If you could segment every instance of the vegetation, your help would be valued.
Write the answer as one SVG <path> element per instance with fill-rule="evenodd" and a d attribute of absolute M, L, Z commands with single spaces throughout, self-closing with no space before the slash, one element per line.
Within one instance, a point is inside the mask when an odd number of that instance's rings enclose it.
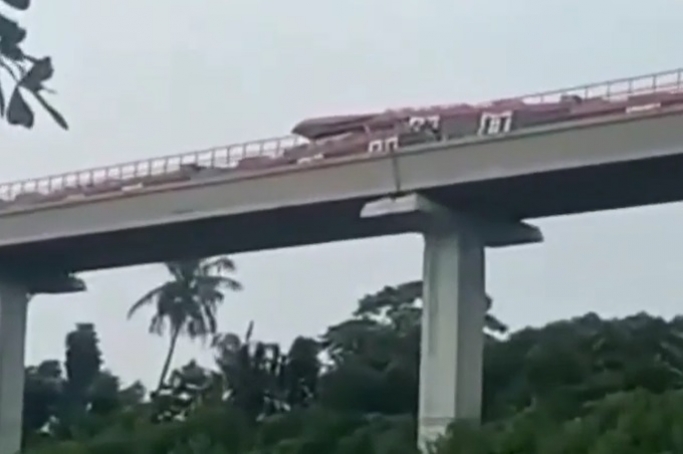
<path fill-rule="evenodd" d="M 217 332 L 216 314 L 219 306 L 224 300 L 224 290 L 240 290 L 240 284 L 226 274 L 234 271 L 234 264 L 228 257 L 219 257 L 214 259 L 202 260 L 193 260 L 166 263 L 166 268 L 171 276 L 170 280 L 151 290 L 132 305 L 128 314 L 129 319 L 142 308 L 149 305 L 155 305 L 155 312 L 150 320 L 149 332 L 161 336 L 168 327 L 170 343 L 159 381 L 159 389 L 164 384 L 179 337 L 184 334 L 192 339 L 199 338 L 205 339 Z"/>
<path fill-rule="evenodd" d="M 289 348 L 255 340 L 253 322 L 244 336 L 219 331 L 216 315 L 228 291 L 241 289 L 239 283 L 230 277 L 235 265 L 225 257 L 165 264 L 171 279 L 145 294 L 131 306 L 129 317 L 147 306 L 154 306 L 149 331 L 156 335 L 168 334 L 169 344 L 156 389 L 150 393 L 138 382 L 125 387 L 115 373 L 106 369 L 94 324 L 80 323 L 66 336 L 64 360 L 50 359 L 25 369 L 24 452 L 38 454 L 417 454 L 415 444 L 422 283 L 408 282 L 364 297 L 349 319 L 328 328 L 319 338 L 297 337 Z M 457 423 L 432 448 L 435 454 L 656 454 L 683 453 L 683 317 L 668 321 L 643 314 L 617 320 L 604 320 L 593 314 L 511 333 L 491 314 L 487 314 L 484 372 L 484 421 L 479 427 Z M 6 92 L 0 79 L 0 116 L 12 125 L 32 128 L 36 117 L 25 97 L 29 93 L 64 130 L 68 128 L 65 118 L 44 99 L 54 71 L 50 57 L 34 57 L 22 48 L 27 32 L 15 20 L 0 12 L 0 68 L 14 83 Z M 193 361 L 170 372 L 177 342 L 184 336 L 205 341 L 215 353 L 215 367 L 205 369 Z M 84 291 L 84 283 L 73 276 L 32 276 L 30 292 Z M 27 11 L 31 0 L 0 0 L 11 13 Z"/>
<path fill-rule="evenodd" d="M 421 282 L 413 282 L 387 288 L 361 299 L 350 318 L 327 329 L 319 338 L 298 337 L 288 349 L 256 340 L 253 323 L 244 335 L 219 332 L 214 318 L 225 289 L 239 289 L 239 284 L 224 273 L 234 271 L 232 262 L 222 259 L 168 264 L 172 279 L 141 298 L 131 311 L 151 303 L 155 308 L 150 331 L 159 334 L 161 323 L 169 328 L 169 357 L 180 334 L 212 340 L 205 345 L 215 353 L 215 367 L 203 368 L 193 361 L 168 374 L 162 371 L 159 389 L 149 395 L 138 382 L 124 387 L 114 373 L 105 369 L 94 325 L 80 324 L 66 336 L 65 361 L 48 360 L 26 369 L 24 426 L 26 451 L 33 454 L 103 454 L 127 452 L 138 454 L 415 454 L 415 428 L 419 351 Z M 484 423 L 478 427 L 457 424 L 433 448 L 437 454 L 478 454 L 683 453 L 683 319 L 666 320 L 641 314 L 618 320 L 605 320 L 592 313 L 575 319 L 552 323 L 542 328 L 528 328 L 503 336 L 504 325 L 489 315 L 485 350 Z M 161 368 L 168 370 L 168 359 Z"/>
<path fill-rule="evenodd" d="M 0 73 L 5 72 L 12 80 L 15 86 L 10 90 L 5 92 L 4 87 L 0 86 L 0 117 L 4 117 L 9 124 L 32 128 L 35 122 L 35 115 L 31 107 L 25 98 L 25 94 L 30 94 L 62 128 L 68 129 L 67 123 L 63 116 L 46 101 L 45 94 L 51 91 L 44 85 L 53 77 L 54 69 L 50 57 L 35 57 L 25 51 L 22 46 L 27 36 L 27 31 L 8 15 L 0 13 Z M 0 4 L 14 12 L 22 12 L 28 10 L 30 6 L 30 0 L 0 0 Z"/>

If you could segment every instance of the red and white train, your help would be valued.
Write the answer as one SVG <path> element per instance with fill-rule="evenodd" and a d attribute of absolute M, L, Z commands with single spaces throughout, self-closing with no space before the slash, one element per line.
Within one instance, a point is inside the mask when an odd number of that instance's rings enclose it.
<path fill-rule="evenodd" d="M 521 100 L 504 100 L 482 105 L 459 104 L 415 109 L 390 110 L 375 114 L 317 118 L 302 121 L 293 128 L 292 132 L 307 138 L 311 143 L 283 153 L 285 158 L 299 153 L 327 158 L 364 153 L 386 152 L 407 146 L 436 141 L 460 139 L 469 136 L 483 136 L 504 134 L 516 130 L 610 115 L 627 114 L 663 108 L 683 103 L 683 93 L 674 91 L 632 96 L 616 101 L 600 97 L 583 99 L 577 96 L 562 97 L 559 101 L 542 103 L 526 103 Z"/>

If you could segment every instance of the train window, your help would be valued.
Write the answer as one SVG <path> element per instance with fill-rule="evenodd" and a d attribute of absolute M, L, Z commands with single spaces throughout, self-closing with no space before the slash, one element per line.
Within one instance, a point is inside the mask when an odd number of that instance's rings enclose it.
<path fill-rule="evenodd" d="M 398 136 L 388 137 L 384 142 L 385 148 L 388 151 L 393 151 L 397 149 L 399 144 Z"/>
<path fill-rule="evenodd" d="M 381 152 L 383 149 L 383 140 L 381 139 L 377 139 L 369 142 L 368 147 L 368 152 L 371 153 Z"/>
<path fill-rule="evenodd" d="M 399 143 L 398 136 L 394 136 L 384 139 L 377 139 L 369 142 L 368 147 L 368 153 L 377 153 L 385 151 L 392 151 L 397 149 Z"/>
<path fill-rule="evenodd" d="M 510 132 L 512 125 L 512 121 L 513 111 L 506 111 L 508 112 L 494 113 L 482 113 L 479 125 L 478 135 L 492 135 Z"/>
<path fill-rule="evenodd" d="M 430 116 L 414 116 L 409 118 L 409 124 L 410 128 L 416 131 L 420 130 L 427 125 L 434 129 L 438 129 L 440 125 L 440 115 L 432 115 Z"/>
<path fill-rule="evenodd" d="M 415 131 L 419 130 L 423 127 L 425 123 L 425 119 L 422 117 L 410 117 L 408 122 L 411 129 Z"/>

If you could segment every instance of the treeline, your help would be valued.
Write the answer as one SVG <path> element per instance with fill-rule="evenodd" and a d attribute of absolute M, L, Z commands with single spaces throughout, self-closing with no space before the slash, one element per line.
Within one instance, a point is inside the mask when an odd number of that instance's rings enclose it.
<path fill-rule="evenodd" d="M 419 287 L 418 283 L 385 290 L 362 300 L 356 313 L 350 319 L 328 329 L 321 339 L 297 338 L 288 351 L 253 339 L 250 334 L 217 336 L 214 342 L 216 366 L 208 370 L 191 363 L 173 372 L 164 387 L 150 397 L 139 383 L 123 388 L 116 376 L 104 369 L 93 325 L 80 325 L 67 336 L 65 361 L 47 361 L 27 369 L 25 420 L 27 443 L 35 453 L 245 453 L 414 453 L 420 301 L 412 296 Z M 502 340 L 489 335 L 485 355 L 485 424 L 480 428 L 457 427 L 440 449 L 445 453 L 644 453 L 683 452 L 683 397 L 679 391 L 683 374 L 683 321 L 676 319 L 669 322 L 642 314 L 620 320 L 603 320 L 593 314 L 515 333 Z"/>
<path fill-rule="evenodd" d="M 105 369 L 94 325 L 82 324 L 66 337 L 66 357 L 27 368 L 24 417 L 26 451 L 33 454 L 248 454 L 416 454 L 415 442 L 420 326 L 420 281 L 386 288 L 362 299 L 349 319 L 329 328 L 318 338 L 298 337 L 288 349 L 256 339 L 253 324 L 241 335 L 215 333 L 211 343 L 215 358 L 215 367 L 203 368 L 192 362 L 168 374 L 160 388 L 148 392 L 140 385 L 122 386 L 116 375 Z M 479 427 L 456 426 L 433 450 L 441 454 L 580 454 L 654 454 L 683 452 L 683 394 L 679 391 L 683 380 L 683 319 L 665 320 L 643 314 L 617 320 L 605 320 L 593 314 L 506 334 L 504 324 L 488 314 L 484 369 L 484 423 Z"/>

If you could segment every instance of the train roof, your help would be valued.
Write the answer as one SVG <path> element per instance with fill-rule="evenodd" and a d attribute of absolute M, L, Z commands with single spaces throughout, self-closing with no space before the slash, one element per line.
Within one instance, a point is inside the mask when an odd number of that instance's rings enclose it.
<path fill-rule="evenodd" d="M 296 124 L 291 132 L 311 140 L 317 140 L 344 133 L 363 132 L 365 128 L 384 125 L 418 115 L 455 114 L 467 114 L 476 113 L 486 110 L 542 110 L 556 108 L 561 105 L 581 103 L 581 99 L 577 97 L 567 97 L 554 102 L 528 104 L 520 99 L 506 99 L 480 104 L 459 103 L 392 109 L 370 113 L 317 117 L 306 119 Z"/>

